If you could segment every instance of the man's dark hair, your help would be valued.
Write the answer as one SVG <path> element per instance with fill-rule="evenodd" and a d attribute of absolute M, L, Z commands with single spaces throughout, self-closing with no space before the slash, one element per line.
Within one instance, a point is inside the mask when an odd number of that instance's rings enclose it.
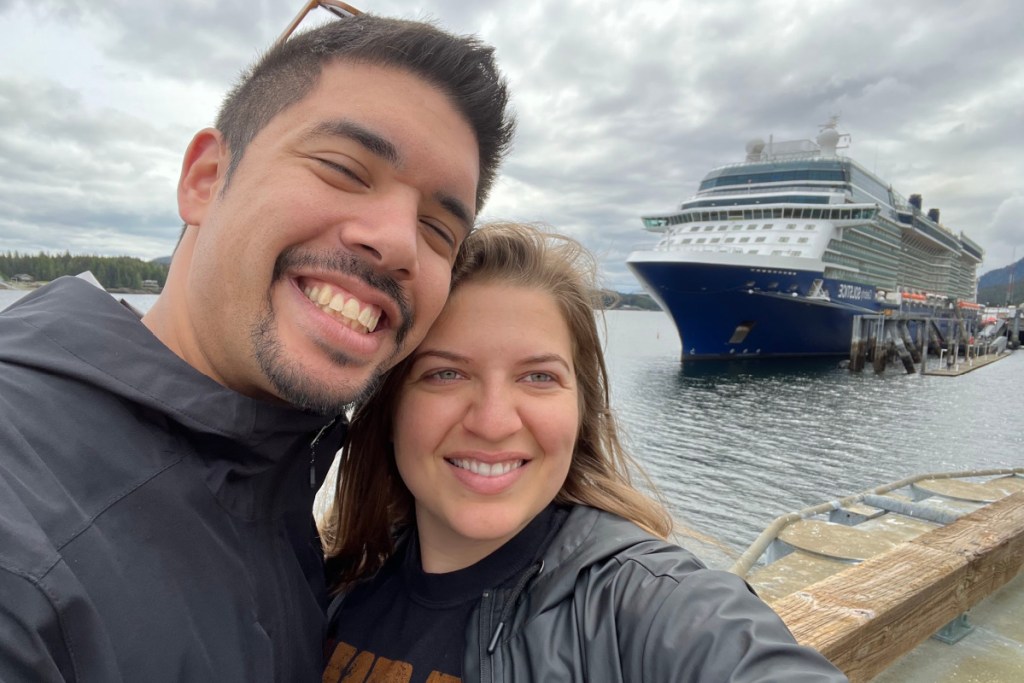
<path fill-rule="evenodd" d="M 473 36 L 456 36 L 426 23 L 363 14 L 358 16 L 334 21 L 318 28 L 295 36 L 270 50 L 249 69 L 225 98 L 215 125 L 227 142 L 231 158 L 225 181 L 226 186 L 250 142 L 278 113 L 307 96 L 315 87 L 325 64 L 337 60 L 402 69 L 424 80 L 445 93 L 473 130 L 479 149 L 479 180 L 476 199 L 476 211 L 481 209 L 493 184 L 499 164 L 509 149 L 515 126 L 514 116 L 508 109 L 509 94 L 506 81 L 496 66 L 493 49 Z"/>

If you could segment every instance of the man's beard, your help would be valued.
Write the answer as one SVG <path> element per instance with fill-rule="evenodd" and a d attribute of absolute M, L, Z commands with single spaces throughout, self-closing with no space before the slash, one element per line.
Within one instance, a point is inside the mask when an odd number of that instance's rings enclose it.
<path fill-rule="evenodd" d="M 301 409 L 324 415 L 342 414 L 348 405 L 363 401 L 375 391 L 383 376 L 402 356 L 403 344 L 413 323 L 413 314 L 403 291 L 393 278 L 376 272 L 367 264 L 350 253 L 344 252 L 327 255 L 292 248 L 282 253 L 275 264 L 273 284 L 284 278 L 283 274 L 299 266 L 312 267 L 323 272 L 338 272 L 358 277 L 370 286 L 381 291 L 398 304 L 401 325 L 395 330 L 395 349 L 390 357 L 377 366 L 368 380 L 360 386 L 330 383 L 303 367 L 298 359 L 288 357 L 280 342 L 276 327 L 276 317 L 268 291 L 265 313 L 250 328 L 250 340 L 253 354 L 262 371 L 276 390 L 280 398 Z M 334 349 L 320 348 L 337 367 L 356 365 L 350 357 Z"/>

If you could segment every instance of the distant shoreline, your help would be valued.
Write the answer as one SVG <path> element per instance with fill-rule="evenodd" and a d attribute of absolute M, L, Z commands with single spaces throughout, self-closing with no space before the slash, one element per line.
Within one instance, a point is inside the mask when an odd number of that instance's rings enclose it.
<path fill-rule="evenodd" d="M 8 281 L 3 281 L 1 289 L 9 291 L 32 291 L 48 284 L 50 282 L 38 281 L 25 283 L 20 281 L 16 283 Z M 139 294 L 144 295 L 146 294 L 159 295 L 163 289 L 157 289 L 109 288 L 104 288 L 108 293 L 117 294 Z"/>

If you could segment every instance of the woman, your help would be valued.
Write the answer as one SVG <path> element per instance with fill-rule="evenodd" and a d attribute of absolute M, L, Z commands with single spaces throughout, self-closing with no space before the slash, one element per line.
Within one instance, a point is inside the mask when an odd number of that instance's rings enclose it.
<path fill-rule="evenodd" d="M 690 553 L 666 542 L 672 520 L 661 505 L 631 486 L 632 463 L 619 442 L 608 396 L 607 375 L 593 310 L 595 264 L 579 244 L 520 225 L 492 225 L 473 232 L 461 249 L 447 306 L 416 352 L 389 374 L 375 396 L 355 412 L 341 460 L 336 505 L 324 534 L 330 569 L 341 592 L 332 608 L 325 682 L 376 680 L 450 682 L 459 681 L 845 681 L 845 677 L 814 651 L 797 645 L 779 618 L 734 575 L 705 569 Z"/>

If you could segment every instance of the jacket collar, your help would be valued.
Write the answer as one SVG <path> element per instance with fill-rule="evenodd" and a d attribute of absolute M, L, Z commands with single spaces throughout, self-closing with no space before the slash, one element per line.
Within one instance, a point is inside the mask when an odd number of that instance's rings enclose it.
<path fill-rule="evenodd" d="M 289 407 L 246 397 L 215 382 L 190 366 L 161 343 L 136 316 L 107 293 L 78 278 L 62 278 L 17 301 L 3 316 L 24 323 L 14 333 L 22 338 L 0 350 L 0 358 L 27 365 L 93 385 L 146 410 L 153 419 L 166 419 L 185 428 L 208 469 L 207 480 L 214 492 L 224 492 L 232 481 L 266 474 L 273 481 L 301 476 L 308 482 L 312 453 L 308 445 L 331 419 Z M 343 428 L 344 418 L 317 450 L 319 458 L 331 458 Z M 272 482 L 264 482 L 252 494 L 275 497 Z M 296 458 L 301 472 L 292 474 Z"/>

